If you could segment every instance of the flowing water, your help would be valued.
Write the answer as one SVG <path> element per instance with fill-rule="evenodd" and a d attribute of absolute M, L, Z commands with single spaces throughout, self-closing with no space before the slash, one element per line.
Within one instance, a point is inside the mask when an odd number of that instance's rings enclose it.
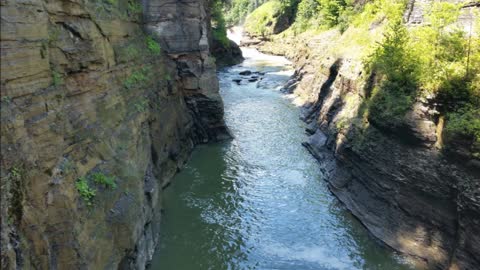
<path fill-rule="evenodd" d="M 365 229 L 341 204 L 329 191 L 316 161 L 300 143 L 305 140 L 305 124 L 300 121 L 300 110 L 277 89 L 292 75 L 292 67 L 284 58 L 265 55 L 251 49 L 244 49 L 246 60 L 243 64 L 221 71 L 219 75 L 221 90 L 225 105 L 225 120 L 234 137 L 231 141 L 198 147 L 185 167 L 172 181 L 172 185 L 164 191 L 163 205 L 165 212 L 162 220 L 160 245 L 155 255 L 150 269 L 158 270 L 247 269 L 383 269 L 387 270 L 408 269 L 398 256 L 370 236 Z M 257 82 L 247 82 L 251 76 L 240 76 L 239 72 L 245 70 L 258 71 L 266 74 Z M 243 78 L 239 85 L 231 80 Z"/>

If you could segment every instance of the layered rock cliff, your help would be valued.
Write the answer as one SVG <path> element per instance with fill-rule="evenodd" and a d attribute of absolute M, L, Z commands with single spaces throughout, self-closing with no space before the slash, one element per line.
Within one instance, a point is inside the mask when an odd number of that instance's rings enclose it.
<path fill-rule="evenodd" d="M 348 31 L 343 35 L 337 30 L 329 30 L 317 35 L 283 36 L 271 37 L 272 41 L 260 45 L 260 49 L 267 52 L 284 55 L 293 60 L 296 66 L 295 76 L 285 87 L 304 108 L 303 118 L 309 125 L 306 132 L 311 136 L 304 144 L 319 161 L 331 190 L 368 229 L 375 236 L 394 249 L 406 254 L 419 269 L 476 269 L 480 268 L 480 190 L 480 169 L 478 160 L 467 155 L 453 156 L 440 150 L 443 122 L 429 99 L 419 99 L 405 116 L 406 125 L 401 128 L 391 129 L 373 121 L 362 111 L 374 86 L 378 83 L 374 74 L 370 74 L 366 81 L 359 47 L 351 42 Z M 422 4 L 411 1 L 405 22 L 415 26 L 422 22 Z M 371 25 L 369 30 L 373 37 L 381 37 L 381 24 Z M 475 6 L 467 6 L 462 13 L 468 15 Z M 468 16 L 460 16 L 464 20 L 468 21 Z"/>
<path fill-rule="evenodd" d="M 1 0 L 1 228 L 1 269 L 144 269 L 158 242 L 161 189 L 185 161 L 195 144 L 222 139 L 229 136 L 223 121 L 223 106 L 219 95 L 214 60 L 209 56 L 208 31 L 208 18 L 203 0 L 181 1 L 147 0 L 142 2 L 134 0 L 27 0 L 23 1 Z"/>

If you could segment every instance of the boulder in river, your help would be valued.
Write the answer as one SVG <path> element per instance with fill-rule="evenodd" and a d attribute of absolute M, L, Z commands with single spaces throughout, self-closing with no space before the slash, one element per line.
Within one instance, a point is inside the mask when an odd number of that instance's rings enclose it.
<path fill-rule="evenodd" d="M 243 70 L 245 71 L 241 71 L 239 74 L 244 76 L 247 75 L 251 75 L 252 73 L 252 71 L 248 70 Z"/>
<path fill-rule="evenodd" d="M 241 63 L 244 59 L 242 53 L 239 46 L 233 41 L 228 39 L 226 43 L 223 42 L 214 37 L 213 37 L 212 41 L 211 52 L 216 60 L 217 67 L 232 66 Z"/>

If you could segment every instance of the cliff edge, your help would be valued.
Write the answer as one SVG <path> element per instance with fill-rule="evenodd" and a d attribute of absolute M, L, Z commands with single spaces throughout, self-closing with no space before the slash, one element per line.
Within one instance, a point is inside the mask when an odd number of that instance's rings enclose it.
<path fill-rule="evenodd" d="M 1 213 L 1 269 L 143 269 L 151 258 L 158 241 L 161 190 L 186 160 L 195 144 L 229 138 L 223 119 L 223 105 L 219 95 L 215 63 L 210 55 L 207 35 L 209 23 L 204 1 L 122 0 L 85 1 L 29 0 L 25 1 L 1 0 L 1 7 Z"/>

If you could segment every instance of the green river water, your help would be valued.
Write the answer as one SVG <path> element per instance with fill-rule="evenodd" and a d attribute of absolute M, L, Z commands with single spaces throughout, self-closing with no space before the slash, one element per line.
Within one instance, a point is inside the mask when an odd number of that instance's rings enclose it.
<path fill-rule="evenodd" d="M 292 270 L 315 269 L 383 269 L 388 270 L 409 269 L 400 257 L 372 237 L 329 191 L 317 162 L 301 144 L 305 139 L 305 124 L 299 120 L 301 110 L 277 89 L 288 80 L 293 70 L 284 58 L 265 55 L 251 49 L 243 49 L 247 60 L 242 64 L 219 72 L 221 92 L 225 104 L 226 122 L 234 137 L 231 141 L 197 147 L 190 160 L 165 191 L 162 202 L 165 212 L 162 218 L 160 244 L 154 256 L 150 269 L 159 270 L 285 269 Z M 244 79 L 240 85 L 231 80 L 240 77 L 239 72 L 244 70 L 265 72 L 264 79 L 259 82 L 249 82 Z"/>

